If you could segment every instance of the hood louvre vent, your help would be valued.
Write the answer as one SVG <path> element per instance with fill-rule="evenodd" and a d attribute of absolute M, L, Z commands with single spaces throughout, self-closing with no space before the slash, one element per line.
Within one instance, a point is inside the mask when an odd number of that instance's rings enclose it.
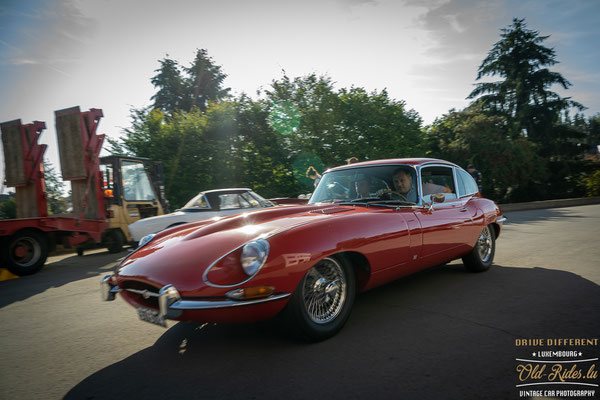
<path fill-rule="evenodd" d="M 310 213 L 321 214 L 334 214 L 343 212 L 347 212 L 349 210 L 346 208 L 341 207 L 337 206 L 333 206 L 335 207 L 331 207 L 317 210 L 310 211 Z"/>

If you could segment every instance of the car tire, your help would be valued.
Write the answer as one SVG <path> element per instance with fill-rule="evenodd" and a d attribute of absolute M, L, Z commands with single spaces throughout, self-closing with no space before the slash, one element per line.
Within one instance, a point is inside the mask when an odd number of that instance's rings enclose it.
<path fill-rule="evenodd" d="M 282 313 L 283 328 L 295 337 L 308 342 L 315 342 L 324 340 L 333 336 L 343 327 L 350 315 L 356 292 L 355 273 L 349 262 L 344 257 L 327 257 L 320 261 L 307 272 L 299 283 L 286 307 Z"/>
<path fill-rule="evenodd" d="M 31 275 L 38 272 L 45 264 L 48 254 L 48 243 L 44 234 L 34 230 L 24 230 L 19 232 L 7 239 L 3 257 L 5 261 L 7 269 L 14 274 L 20 276 Z"/>
<path fill-rule="evenodd" d="M 105 239 L 105 243 L 104 243 L 106 247 L 110 253 L 117 253 L 123 251 L 123 246 L 125 242 L 123 235 L 119 229 L 115 229 L 106 233 Z"/>
<path fill-rule="evenodd" d="M 484 227 L 478 238 L 474 247 L 470 253 L 462 258 L 464 264 L 467 270 L 471 272 L 482 272 L 488 270 L 491 265 L 492 265 L 495 252 L 495 235 L 493 227 L 488 225 Z"/>

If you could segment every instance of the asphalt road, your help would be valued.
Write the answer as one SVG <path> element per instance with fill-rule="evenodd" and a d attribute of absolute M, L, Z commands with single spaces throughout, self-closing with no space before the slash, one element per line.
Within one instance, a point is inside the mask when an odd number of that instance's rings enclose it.
<path fill-rule="evenodd" d="M 100 251 L 81 257 L 66 255 L 52 258 L 43 270 L 34 276 L 0 282 L 0 399 L 111 399 L 124 398 L 165 399 L 273 399 L 365 399 L 444 399 L 519 398 L 514 358 L 525 356 L 531 350 L 514 346 L 517 338 L 599 338 L 600 326 L 600 204 L 579 207 L 506 213 L 509 220 L 497 244 L 495 264 L 487 273 L 476 274 L 466 273 L 459 262 L 421 272 L 358 296 L 351 319 L 337 336 L 320 344 L 300 344 L 280 335 L 272 323 L 229 325 L 172 323 L 165 329 L 139 321 L 135 311 L 121 300 L 106 303 L 100 302 L 99 280 L 126 252 L 116 255 Z M 583 348 L 584 356 L 600 356 L 599 346 Z"/>

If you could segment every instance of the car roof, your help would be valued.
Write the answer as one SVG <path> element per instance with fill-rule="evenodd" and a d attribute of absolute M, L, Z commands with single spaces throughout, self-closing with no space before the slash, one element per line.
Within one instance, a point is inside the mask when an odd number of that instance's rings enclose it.
<path fill-rule="evenodd" d="M 374 160 L 355 163 L 340 166 L 328 169 L 327 171 L 336 171 L 346 169 L 361 167 L 383 165 L 397 165 L 401 164 L 418 166 L 416 165 L 438 164 L 442 164 L 450 166 L 457 166 L 456 164 L 443 160 L 439 159 L 429 158 L 396 158 L 394 159 L 388 159 Z"/>

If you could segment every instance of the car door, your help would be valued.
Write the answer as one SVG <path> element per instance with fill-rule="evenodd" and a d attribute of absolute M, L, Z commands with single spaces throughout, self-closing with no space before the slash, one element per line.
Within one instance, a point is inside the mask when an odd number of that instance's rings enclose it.
<path fill-rule="evenodd" d="M 464 204 L 463 208 L 471 220 L 471 224 L 468 228 L 467 236 L 467 240 L 470 245 L 474 245 L 477 238 L 482 230 L 485 223 L 484 219 L 484 215 L 481 209 L 477 207 L 477 199 L 480 198 L 476 196 L 479 190 L 477 184 L 470 174 L 461 168 L 456 167 L 455 170 L 456 179 L 458 188 L 459 198 Z"/>
<path fill-rule="evenodd" d="M 471 240 L 469 230 L 472 226 L 471 214 L 467 197 L 461 198 L 458 193 L 454 168 L 446 165 L 428 165 L 419 169 L 419 195 L 423 207 L 416 211 L 415 214 L 421 224 L 423 245 L 422 244 L 421 258 L 429 260 L 432 264 L 449 260 L 463 254 L 469 247 L 467 243 Z M 432 203 L 432 194 L 444 194 L 444 201 L 439 203 Z"/>

